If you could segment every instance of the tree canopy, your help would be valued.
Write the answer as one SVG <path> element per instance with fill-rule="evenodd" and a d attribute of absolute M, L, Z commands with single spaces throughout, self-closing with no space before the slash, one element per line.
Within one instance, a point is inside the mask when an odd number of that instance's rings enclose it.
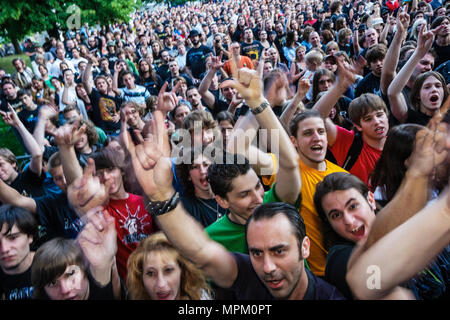
<path fill-rule="evenodd" d="M 130 14 L 141 5 L 141 0 L 70 0 L 66 1 L 50 0 L 24 0 L 20 1 L 2 1 L 2 9 L 0 12 L 0 36 L 11 40 L 15 45 L 26 36 L 36 32 L 61 30 L 62 31 L 79 28 L 86 23 L 93 24 L 98 23 L 102 25 L 123 21 L 128 21 Z"/>

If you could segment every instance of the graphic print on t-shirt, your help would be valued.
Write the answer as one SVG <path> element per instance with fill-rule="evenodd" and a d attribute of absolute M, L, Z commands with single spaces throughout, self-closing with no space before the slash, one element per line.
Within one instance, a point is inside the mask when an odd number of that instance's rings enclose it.
<path fill-rule="evenodd" d="M 116 106 L 115 102 L 111 99 L 110 99 L 102 97 L 99 100 L 99 106 L 101 117 L 103 121 L 113 121 L 113 116 L 117 113 Z"/>
<path fill-rule="evenodd" d="M 127 203 L 125 205 L 127 212 L 125 215 L 116 209 L 115 210 L 119 216 L 120 228 L 126 230 L 123 239 L 121 239 L 124 244 L 127 245 L 131 243 L 136 243 L 145 238 L 149 235 L 144 230 L 145 226 L 150 225 L 150 222 L 145 222 L 144 219 L 148 218 L 148 213 L 144 212 L 141 217 L 139 215 L 141 207 L 138 206 L 135 213 L 130 212 Z"/>

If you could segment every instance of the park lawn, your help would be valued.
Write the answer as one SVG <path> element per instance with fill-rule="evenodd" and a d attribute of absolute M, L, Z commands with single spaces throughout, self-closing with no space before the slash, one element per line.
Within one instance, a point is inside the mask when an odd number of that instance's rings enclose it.
<path fill-rule="evenodd" d="M 25 154 L 23 149 L 16 137 L 14 133 L 12 131 L 10 126 L 4 123 L 2 118 L 0 116 L 0 148 L 7 148 L 12 151 L 15 156 L 20 156 Z"/>
<path fill-rule="evenodd" d="M 31 62 L 29 57 L 25 54 L 21 54 L 17 55 L 12 55 L 0 58 L 0 68 L 5 70 L 5 72 L 11 74 L 15 72 L 15 69 L 13 65 L 12 64 L 12 60 L 18 57 L 24 59 L 28 67 L 29 66 L 31 69 Z"/>

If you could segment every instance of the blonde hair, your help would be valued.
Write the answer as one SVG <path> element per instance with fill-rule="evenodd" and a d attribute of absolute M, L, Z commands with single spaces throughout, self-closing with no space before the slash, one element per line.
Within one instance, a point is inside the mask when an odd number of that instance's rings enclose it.
<path fill-rule="evenodd" d="M 323 59 L 323 54 L 320 52 L 316 50 L 310 50 L 305 56 L 305 61 L 312 64 L 320 65 Z"/>
<path fill-rule="evenodd" d="M 182 256 L 179 252 L 168 240 L 162 232 L 157 232 L 140 241 L 136 249 L 129 256 L 127 264 L 127 276 L 126 283 L 129 295 L 132 300 L 150 300 L 150 296 L 144 286 L 143 281 L 143 268 L 145 259 L 148 254 L 155 251 L 168 253 L 178 264 L 181 269 L 180 296 L 189 298 L 191 300 L 200 300 L 205 293 L 212 297 L 212 292 L 202 271 L 196 267 L 192 263 Z"/>

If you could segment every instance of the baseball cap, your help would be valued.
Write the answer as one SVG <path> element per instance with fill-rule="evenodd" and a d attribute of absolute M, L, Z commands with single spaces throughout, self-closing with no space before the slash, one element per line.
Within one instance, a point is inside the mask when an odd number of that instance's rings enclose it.
<path fill-rule="evenodd" d="M 190 37 L 196 36 L 200 35 L 198 31 L 195 29 L 194 29 L 190 31 L 189 36 Z"/>
<path fill-rule="evenodd" d="M 378 17 L 379 18 L 374 18 L 372 22 L 372 25 L 375 26 L 383 24 L 384 22 L 382 18 Z"/>

